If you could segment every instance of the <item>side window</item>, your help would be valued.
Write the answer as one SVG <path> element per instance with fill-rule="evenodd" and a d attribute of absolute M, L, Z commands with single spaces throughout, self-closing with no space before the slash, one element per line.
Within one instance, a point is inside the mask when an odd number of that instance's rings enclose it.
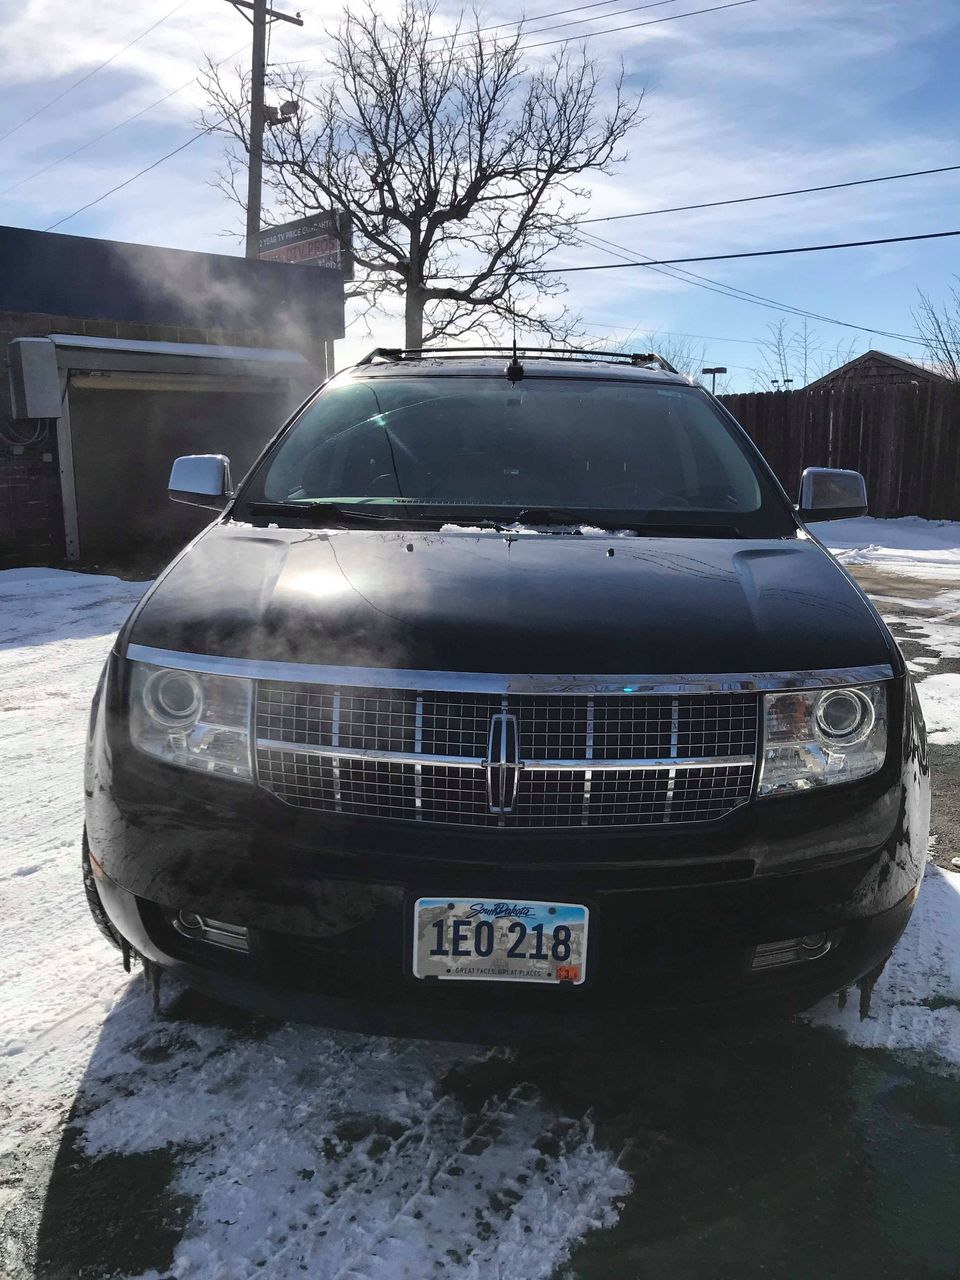
<path fill-rule="evenodd" d="M 264 496 L 269 501 L 282 501 L 295 496 L 330 496 L 334 491 L 326 484 L 336 482 L 338 462 L 342 468 L 343 448 L 357 424 L 368 419 L 378 411 L 377 399 L 367 385 L 359 383 L 331 389 L 321 394 L 307 412 L 306 418 L 295 428 L 274 457 L 264 480 Z M 319 482 L 322 486 L 319 490 L 309 487 Z"/>

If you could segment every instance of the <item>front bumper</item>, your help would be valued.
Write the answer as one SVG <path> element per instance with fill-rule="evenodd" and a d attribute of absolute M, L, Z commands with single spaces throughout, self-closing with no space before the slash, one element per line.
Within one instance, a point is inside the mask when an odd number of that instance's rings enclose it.
<path fill-rule="evenodd" d="M 402 930 L 390 928 L 335 938 L 287 934 L 249 927 L 249 955 L 183 937 L 171 925 L 168 912 L 126 890 L 102 874 L 95 880 L 103 905 L 115 928 L 142 956 L 172 971 L 187 985 L 253 1012 L 369 1033 L 499 1044 L 544 1034 L 615 1033 L 628 1018 L 697 1013 L 700 1017 L 797 1013 L 869 973 L 887 957 L 909 920 L 917 889 L 892 908 L 833 930 L 836 945 L 823 957 L 775 970 L 751 971 L 752 947 L 741 933 L 731 937 L 720 922 L 698 919 L 696 933 L 691 935 L 692 909 L 698 905 L 687 895 L 671 902 L 668 917 L 646 931 L 650 916 L 665 905 L 657 894 L 631 906 L 638 930 L 648 934 L 627 965 L 615 939 L 591 950 L 588 982 L 582 987 L 527 988 L 497 984 L 422 982 L 411 975 L 403 959 L 410 950 Z M 591 920 L 592 941 L 607 934 L 615 915 L 606 902 Z M 774 929 L 798 928 L 797 917 L 790 911 Z M 396 920 L 408 920 L 407 903 L 397 900 Z M 685 930 L 679 947 L 676 928 Z M 617 916 L 627 904 L 617 903 Z"/>

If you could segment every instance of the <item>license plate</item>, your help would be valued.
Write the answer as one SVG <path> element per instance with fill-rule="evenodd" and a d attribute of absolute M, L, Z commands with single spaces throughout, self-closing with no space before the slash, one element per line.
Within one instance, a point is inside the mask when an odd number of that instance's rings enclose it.
<path fill-rule="evenodd" d="M 584 905 L 521 900 L 467 899 L 436 897 L 416 900 L 413 948 L 413 973 L 419 978 L 579 985 L 584 981 L 589 910 Z"/>

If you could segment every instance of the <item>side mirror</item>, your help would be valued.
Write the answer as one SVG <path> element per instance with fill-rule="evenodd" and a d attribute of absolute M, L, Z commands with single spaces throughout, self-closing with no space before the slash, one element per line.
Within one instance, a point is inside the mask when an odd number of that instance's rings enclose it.
<path fill-rule="evenodd" d="M 179 457 L 173 462 L 168 487 L 169 498 L 177 502 L 218 510 L 222 510 L 233 493 L 229 460 L 225 455 L 192 455 Z"/>
<path fill-rule="evenodd" d="M 867 514 L 867 495 L 864 477 L 858 471 L 811 467 L 805 469 L 802 474 L 798 507 L 799 518 L 803 521 L 825 521 L 858 517 Z"/>

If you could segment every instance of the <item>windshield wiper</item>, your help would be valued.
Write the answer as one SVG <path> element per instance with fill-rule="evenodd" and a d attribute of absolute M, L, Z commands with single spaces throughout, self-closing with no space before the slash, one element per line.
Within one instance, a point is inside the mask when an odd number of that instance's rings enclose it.
<path fill-rule="evenodd" d="M 359 504 L 334 502 L 323 500 L 279 502 L 259 501 L 248 504 L 251 515 L 262 518 L 281 518 L 299 517 L 312 524 L 324 523 L 341 527 L 362 527 L 389 525 L 412 529 L 440 530 L 444 525 L 459 524 L 499 530 L 500 524 L 488 518 L 447 513 L 427 514 L 422 507 L 412 509 L 403 503 L 371 510 Z"/>
<path fill-rule="evenodd" d="M 311 523 L 333 523 L 340 525 L 394 524 L 399 522 L 438 527 L 441 522 L 436 519 L 419 516 L 407 516 L 402 510 L 385 513 L 367 510 L 352 504 L 341 504 L 321 500 L 305 502 L 280 502 L 260 501 L 250 503 L 249 508 L 252 515 L 260 517 L 300 517 Z"/>
<path fill-rule="evenodd" d="M 561 526 L 575 533 L 582 533 L 582 527 L 601 529 L 606 532 L 628 532 L 640 535 L 655 536 L 737 537 L 740 533 L 736 525 L 727 523 L 700 523 L 691 521 L 665 522 L 638 521 L 634 519 L 612 519 L 597 512 L 574 511 L 549 508 L 523 508 L 516 516 L 514 522 L 518 524 L 549 526 Z"/>
<path fill-rule="evenodd" d="M 515 518 L 514 522 L 520 524 L 550 526 L 555 525 L 572 527 L 574 532 L 580 532 L 579 526 L 584 523 L 583 515 L 573 512 L 550 508 L 531 508 L 521 509 Z"/>

